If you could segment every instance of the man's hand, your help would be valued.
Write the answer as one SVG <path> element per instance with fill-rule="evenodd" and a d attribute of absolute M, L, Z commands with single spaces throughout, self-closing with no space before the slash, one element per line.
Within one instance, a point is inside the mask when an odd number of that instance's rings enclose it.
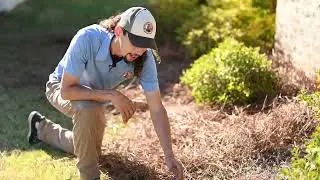
<path fill-rule="evenodd" d="M 174 180 L 182 180 L 184 179 L 183 174 L 183 169 L 182 165 L 178 160 L 173 157 L 169 157 L 165 158 L 165 159 L 167 166 L 169 169 L 174 175 Z"/>
<path fill-rule="evenodd" d="M 127 123 L 130 118 L 131 118 L 134 113 L 136 109 L 135 106 L 131 100 L 127 97 L 121 93 L 117 91 L 115 91 L 115 95 L 112 97 L 111 102 L 115 107 L 117 111 L 119 111 L 122 117 L 124 123 Z"/>

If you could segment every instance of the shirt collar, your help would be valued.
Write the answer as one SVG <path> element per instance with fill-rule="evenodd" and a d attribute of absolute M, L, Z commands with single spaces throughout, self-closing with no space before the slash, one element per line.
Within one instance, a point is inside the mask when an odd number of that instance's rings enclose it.
<path fill-rule="evenodd" d="M 111 44 L 111 41 L 114 35 L 113 33 L 107 32 L 107 35 L 105 36 L 103 36 L 103 40 L 99 49 L 97 53 L 97 55 L 96 59 L 104 61 L 110 61 L 110 63 L 112 63 L 110 51 L 109 49 Z"/>

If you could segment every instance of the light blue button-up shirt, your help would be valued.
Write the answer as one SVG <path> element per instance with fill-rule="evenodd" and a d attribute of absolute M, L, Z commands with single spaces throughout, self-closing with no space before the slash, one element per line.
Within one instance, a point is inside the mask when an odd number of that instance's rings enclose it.
<path fill-rule="evenodd" d="M 114 34 L 105 30 L 104 28 L 99 25 L 95 24 L 86 27 L 78 31 L 78 32 L 73 38 L 68 49 L 53 73 L 49 76 L 49 80 L 61 80 L 64 71 L 76 77 L 80 77 L 80 84 L 95 89 L 112 89 L 128 79 L 123 74 L 135 72 L 133 63 L 127 63 L 123 60 L 119 61 L 115 67 L 110 68 L 113 62 L 111 57 L 110 50 L 111 41 Z M 140 78 L 140 82 L 145 92 L 151 92 L 159 90 L 156 65 L 154 57 L 150 49 L 147 49 L 147 57 L 143 65 Z M 88 101 L 80 101 L 83 102 L 90 102 Z"/>

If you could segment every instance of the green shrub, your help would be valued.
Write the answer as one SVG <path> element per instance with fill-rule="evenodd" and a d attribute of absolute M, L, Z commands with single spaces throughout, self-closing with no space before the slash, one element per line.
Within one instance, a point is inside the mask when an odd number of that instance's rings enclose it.
<path fill-rule="evenodd" d="M 296 147 L 292 150 L 291 166 L 290 167 L 281 169 L 280 176 L 281 179 L 301 179 L 310 180 L 319 179 L 320 175 L 320 129 L 319 126 L 312 136 L 312 140 L 311 141 L 306 143 L 305 146 L 306 148 L 304 152 L 305 154 L 306 152 L 305 156 L 301 157 L 301 152 L 302 150 Z"/>
<path fill-rule="evenodd" d="M 199 11 L 190 12 L 192 18 L 185 22 L 181 27 L 177 29 L 178 35 L 178 39 L 188 48 L 189 48 L 193 56 L 199 56 L 206 53 L 227 37 L 236 38 L 237 40 L 245 42 L 246 45 L 255 47 L 259 46 L 264 51 L 268 51 L 272 49 L 274 43 L 275 25 L 275 14 L 268 9 L 263 9 L 265 5 L 257 2 L 255 7 L 251 0 L 222 0 L 218 1 L 214 0 L 208 0 L 206 5 L 201 6 Z"/>
<path fill-rule="evenodd" d="M 246 11 L 243 11 L 239 17 L 239 22 L 243 23 L 235 26 L 239 26 L 243 33 L 243 35 L 238 39 L 243 42 L 248 46 L 256 47 L 260 47 L 261 48 L 263 52 L 270 53 L 270 52 L 274 45 L 275 40 L 274 35 L 275 37 L 275 14 L 273 13 L 269 14 L 267 10 L 256 8 L 250 8 Z"/>
<path fill-rule="evenodd" d="M 161 42 L 166 40 L 166 38 L 174 37 L 177 35 L 175 31 L 185 22 L 190 20 L 191 16 L 190 12 L 198 11 L 197 10 L 199 5 L 198 0 L 149 0 L 151 12 L 152 10 L 154 15 L 157 22 L 157 40 Z"/>
<path fill-rule="evenodd" d="M 315 92 L 311 94 L 306 91 L 307 90 L 302 90 L 299 95 L 299 99 L 307 103 L 307 105 L 313 108 L 317 113 L 319 117 L 320 114 L 320 91 Z"/>
<path fill-rule="evenodd" d="M 303 89 L 298 96 L 299 100 L 303 101 L 303 102 L 307 103 L 308 106 L 312 108 L 317 112 L 317 116 L 320 117 L 320 91 L 315 91 L 317 92 L 310 93 L 307 91 Z M 320 76 L 320 71 L 317 71 L 317 85 L 319 88 Z"/>
<path fill-rule="evenodd" d="M 257 100 L 264 99 L 266 95 L 271 96 L 275 94 L 277 87 L 277 79 L 275 73 L 270 70 L 271 62 L 267 60 L 266 56 L 262 54 L 259 54 L 259 48 L 246 47 L 243 43 L 240 43 L 233 39 L 226 39 L 223 43 L 219 44 L 219 47 L 214 49 L 209 53 L 202 56 L 193 63 L 190 69 L 186 70 L 181 78 L 182 83 L 186 84 L 192 88 L 192 94 L 197 102 L 214 103 L 249 103 Z"/>
<path fill-rule="evenodd" d="M 280 174 L 280 178 L 295 179 L 306 179 L 308 180 L 319 179 L 320 175 L 320 128 L 319 126 L 313 134 L 311 141 L 305 143 L 305 149 L 303 149 L 296 147 L 292 150 L 291 167 L 281 169 Z M 320 118 L 320 90 L 310 94 L 306 90 L 302 90 L 298 96 L 299 100 L 306 103 L 310 107 L 314 109 L 317 113 L 317 117 Z M 320 73 L 318 70 L 318 80 L 320 77 Z M 301 156 L 302 152 L 306 155 Z"/>
<path fill-rule="evenodd" d="M 233 26 L 234 22 L 237 21 L 238 12 L 235 8 L 227 9 L 228 3 L 223 4 L 218 4 L 223 7 L 209 6 L 202 6 L 200 12 L 194 12 L 192 15 L 193 18 L 185 22 L 181 27 L 177 29 L 178 35 L 178 40 L 184 44 L 190 51 L 191 55 L 195 57 L 205 54 L 211 49 L 215 47 L 227 37 L 232 38 L 238 38 L 242 36 L 242 31 L 238 28 Z"/>
<path fill-rule="evenodd" d="M 276 10 L 277 0 L 252 0 L 253 6 L 256 7 L 257 7 L 268 10 L 270 12 L 275 12 Z"/>

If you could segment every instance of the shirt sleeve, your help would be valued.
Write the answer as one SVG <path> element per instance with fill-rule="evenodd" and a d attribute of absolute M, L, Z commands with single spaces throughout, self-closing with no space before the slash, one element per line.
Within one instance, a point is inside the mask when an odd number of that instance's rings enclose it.
<path fill-rule="evenodd" d="M 143 66 L 140 79 L 140 83 L 143 88 L 145 92 L 153 92 L 159 90 L 159 87 L 157 73 L 157 69 L 154 57 L 151 51 L 149 50 L 147 50 L 147 57 L 143 65 Z"/>
<path fill-rule="evenodd" d="M 66 72 L 76 77 L 80 77 L 82 74 L 85 68 L 85 64 L 87 63 L 89 55 L 89 50 L 88 45 L 89 47 L 89 41 L 87 37 L 86 32 L 82 30 L 80 30 L 73 38 L 63 58 L 65 63 L 64 70 Z"/>

